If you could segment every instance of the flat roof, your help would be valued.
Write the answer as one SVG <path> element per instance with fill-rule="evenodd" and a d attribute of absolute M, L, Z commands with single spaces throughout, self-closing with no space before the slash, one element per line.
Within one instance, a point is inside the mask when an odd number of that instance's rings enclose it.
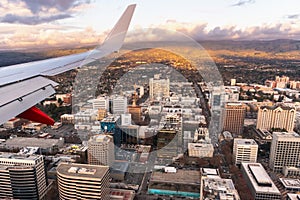
<path fill-rule="evenodd" d="M 280 195 L 280 192 L 263 167 L 260 163 L 241 163 L 242 167 L 250 180 L 251 184 L 254 188 L 257 194 L 258 193 L 263 193 L 276 194 Z"/>
<path fill-rule="evenodd" d="M 230 179 L 212 178 L 207 178 L 203 179 L 203 190 L 207 192 L 208 193 L 213 194 L 217 193 L 225 199 L 230 199 L 234 197 L 235 200 L 239 200 L 240 198 L 238 193 L 234 186 L 233 181 Z"/>
<path fill-rule="evenodd" d="M 300 137 L 300 135 L 295 132 L 273 132 L 273 138 L 276 137 L 281 139 L 282 140 L 288 140 L 299 139 Z"/>
<path fill-rule="evenodd" d="M 103 134 L 99 134 L 99 135 L 92 136 L 88 142 L 97 143 L 105 143 L 112 142 L 113 139 L 112 136 Z"/>
<path fill-rule="evenodd" d="M 300 179 L 296 179 L 284 178 L 279 178 L 279 179 L 284 186 L 285 188 L 290 189 L 300 189 Z"/>
<path fill-rule="evenodd" d="M 116 161 L 112 164 L 111 169 L 112 174 L 115 170 L 116 173 L 116 171 L 125 173 L 126 172 L 127 172 L 129 165 L 129 163 L 128 162 L 120 161 Z"/>
<path fill-rule="evenodd" d="M 202 173 L 205 173 L 207 175 L 219 175 L 218 169 L 208 168 L 201 168 L 200 171 L 201 169 Z"/>
<path fill-rule="evenodd" d="M 300 200 L 300 194 L 297 194 L 287 193 L 287 197 L 288 195 L 289 199 L 294 200 Z"/>
<path fill-rule="evenodd" d="M 200 185 L 200 172 L 195 170 L 178 170 L 176 171 L 178 172 L 174 173 L 156 172 L 156 171 L 152 173 L 151 178 L 151 182 L 157 182 L 174 183 L 181 184 L 196 185 Z"/>
<path fill-rule="evenodd" d="M 236 144 L 241 145 L 257 145 L 257 144 L 254 139 L 245 139 L 235 138 L 234 141 Z"/>
<path fill-rule="evenodd" d="M 57 144 L 60 140 L 61 139 L 53 139 L 37 138 L 21 137 L 18 137 L 14 138 L 6 140 L 6 142 L 1 145 L 5 147 L 6 146 L 10 148 L 14 148 L 29 147 L 27 146 L 33 147 L 48 148 L 52 147 Z"/>
<path fill-rule="evenodd" d="M 110 191 L 110 200 L 133 200 L 135 196 L 135 191 L 133 190 L 129 190 L 119 189 L 111 188 Z"/>
<path fill-rule="evenodd" d="M 265 171 L 266 170 L 262 169 L 259 165 L 248 165 L 248 167 L 250 170 L 257 183 L 263 185 L 272 185 L 272 181 L 269 176 Z"/>
<path fill-rule="evenodd" d="M 57 173 L 67 176 L 78 177 L 78 179 L 82 178 L 86 178 L 96 180 L 102 179 L 108 172 L 109 171 L 109 167 L 108 166 L 94 165 L 85 164 L 69 163 L 60 163 L 57 168 Z"/>
<path fill-rule="evenodd" d="M 42 156 L 40 155 L 28 155 L 22 154 L 12 153 L 4 152 L 0 152 L 0 160 L 3 159 L 12 159 L 27 160 L 31 160 L 33 161 L 40 158 Z"/>
<path fill-rule="evenodd" d="M 211 151 L 215 150 L 213 148 L 213 144 L 207 143 L 188 143 L 188 149 L 191 150 L 213 150 Z"/>

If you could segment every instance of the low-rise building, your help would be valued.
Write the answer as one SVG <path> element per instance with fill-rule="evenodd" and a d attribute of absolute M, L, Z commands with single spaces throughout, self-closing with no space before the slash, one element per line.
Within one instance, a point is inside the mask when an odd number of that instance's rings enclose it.
<path fill-rule="evenodd" d="M 239 194 L 238 193 L 234 186 L 233 182 L 231 179 L 213 178 L 203 178 L 201 185 L 202 183 L 200 194 L 200 199 L 205 199 L 224 200 L 240 200 Z"/>
<path fill-rule="evenodd" d="M 300 191 L 300 179 L 283 178 L 279 178 L 280 181 L 285 188 L 286 190 L 295 191 Z"/>
<path fill-rule="evenodd" d="M 248 186 L 250 190 L 252 197 L 256 200 L 271 200 L 269 199 L 277 200 L 281 200 L 281 194 L 280 192 L 263 167 L 260 163 L 242 163 L 241 166 L 242 171 L 245 178 Z"/>
<path fill-rule="evenodd" d="M 63 138 L 57 139 L 38 138 L 20 137 L 16 137 L 7 140 L 3 143 L 0 146 L 1 148 L 9 150 L 16 150 L 28 147 L 36 147 L 40 148 L 41 153 L 57 153 L 58 149 L 63 147 L 64 143 L 64 139 Z"/>
<path fill-rule="evenodd" d="M 191 157 L 197 157 L 201 158 L 208 157 L 213 157 L 214 148 L 212 144 L 202 143 L 188 143 L 188 155 Z"/>
<path fill-rule="evenodd" d="M 135 196 L 135 191 L 133 190 L 129 190 L 119 189 L 111 188 L 110 191 L 110 200 L 133 200 Z"/>
<path fill-rule="evenodd" d="M 288 193 L 287 196 L 287 200 L 299 200 L 300 198 L 300 194 L 298 194 Z"/>
<path fill-rule="evenodd" d="M 200 173 L 199 171 L 189 170 L 177 170 L 176 173 L 168 173 L 156 171 L 152 173 L 149 184 L 148 191 L 149 194 L 168 195 L 185 197 L 196 198 L 198 199 L 200 196 L 199 191 L 200 193 Z"/>

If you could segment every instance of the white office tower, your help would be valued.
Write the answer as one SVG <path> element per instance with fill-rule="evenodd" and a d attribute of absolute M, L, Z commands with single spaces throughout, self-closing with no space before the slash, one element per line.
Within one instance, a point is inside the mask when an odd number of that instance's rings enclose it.
<path fill-rule="evenodd" d="M 127 108 L 128 104 L 127 102 L 127 98 L 123 96 L 113 96 L 112 101 L 112 110 L 113 114 L 123 114 L 127 113 Z"/>
<path fill-rule="evenodd" d="M 31 156 L 11 153 L 7 153 L 1 152 L 0 155 L 0 198 L 3 199 L 5 198 L 10 199 L 43 199 L 45 195 L 46 191 L 46 178 L 45 173 L 43 155 L 29 155 Z"/>
<path fill-rule="evenodd" d="M 153 99 L 165 97 L 169 97 L 170 87 L 170 80 L 168 79 L 159 79 L 159 77 L 155 76 L 155 78 L 150 78 L 149 83 L 149 95 L 150 99 Z"/>
<path fill-rule="evenodd" d="M 88 163 L 94 165 L 104 165 L 111 166 L 115 159 L 114 156 L 114 148 L 113 137 L 109 135 L 95 135 L 90 138 L 88 142 Z"/>
<path fill-rule="evenodd" d="M 257 160 L 258 145 L 257 144 L 253 139 L 240 139 L 236 138 L 234 139 L 233 150 L 233 154 L 234 164 L 237 165 L 238 165 L 244 162 L 256 162 Z"/>
<path fill-rule="evenodd" d="M 273 132 L 273 138 L 271 144 L 270 157 L 269 164 L 270 168 L 274 170 L 275 171 L 280 171 L 285 167 L 299 167 L 300 161 L 300 137 L 297 133 L 291 132 L 290 133 L 284 132 Z"/>
<path fill-rule="evenodd" d="M 253 197 L 249 199 L 262 200 L 281 200 L 281 194 L 280 192 L 263 167 L 260 163 L 243 163 L 241 164 L 241 168 L 244 177 L 250 190 L 252 196 Z"/>
<path fill-rule="evenodd" d="M 92 100 L 93 109 L 95 110 L 102 109 L 106 109 L 104 110 L 109 111 L 109 98 L 107 97 L 99 97 L 97 98 Z"/>

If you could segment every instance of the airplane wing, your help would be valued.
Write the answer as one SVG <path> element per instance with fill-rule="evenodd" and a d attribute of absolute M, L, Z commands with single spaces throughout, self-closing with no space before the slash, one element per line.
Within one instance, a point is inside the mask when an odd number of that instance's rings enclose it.
<path fill-rule="evenodd" d="M 32 62 L 8 66 L 0 68 L 0 125 L 12 118 L 19 115 L 24 118 L 30 119 L 30 120 L 47 124 L 54 124 L 54 121 L 39 110 L 38 110 L 33 106 L 56 92 L 54 88 L 58 84 L 44 77 L 45 76 L 52 76 L 71 70 L 89 63 L 95 60 L 103 57 L 111 53 L 120 49 L 123 43 L 125 37 L 134 11 L 136 6 L 135 4 L 128 6 L 101 46 L 95 50 L 82 53 L 65 56 Z"/>

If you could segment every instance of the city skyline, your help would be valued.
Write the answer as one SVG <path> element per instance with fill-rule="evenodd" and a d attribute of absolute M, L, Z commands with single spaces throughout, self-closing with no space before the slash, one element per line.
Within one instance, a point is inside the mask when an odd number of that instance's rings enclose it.
<path fill-rule="evenodd" d="M 138 8 L 136 14 L 133 18 L 129 31 L 138 31 L 147 28 L 160 28 L 175 31 L 180 31 L 197 40 L 215 40 L 230 39 L 245 40 L 262 39 L 266 40 L 275 39 L 299 39 L 300 31 L 299 27 L 300 17 L 300 10 L 294 6 L 297 2 L 294 0 L 289 0 L 283 4 L 280 0 L 272 1 L 272 5 L 265 1 L 243 0 L 233 0 L 223 1 L 217 0 L 206 2 L 193 1 L 185 2 L 159 2 L 153 1 L 149 2 L 142 0 L 136 1 L 128 0 L 120 2 L 114 1 L 109 2 L 81 0 L 63 1 L 52 0 L 39 2 L 33 1 L 15 0 L 17 1 L 3 1 L 0 5 L 0 26 L 1 50 L 8 49 L 19 49 L 31 47 L 35 45 L 48 47 L 75 44 L 78 46 L 101 43 L 108 31 L 112 29 L 112 25 L 116 22 L 120 15 L 129 4 L 136 3 Z"/>

